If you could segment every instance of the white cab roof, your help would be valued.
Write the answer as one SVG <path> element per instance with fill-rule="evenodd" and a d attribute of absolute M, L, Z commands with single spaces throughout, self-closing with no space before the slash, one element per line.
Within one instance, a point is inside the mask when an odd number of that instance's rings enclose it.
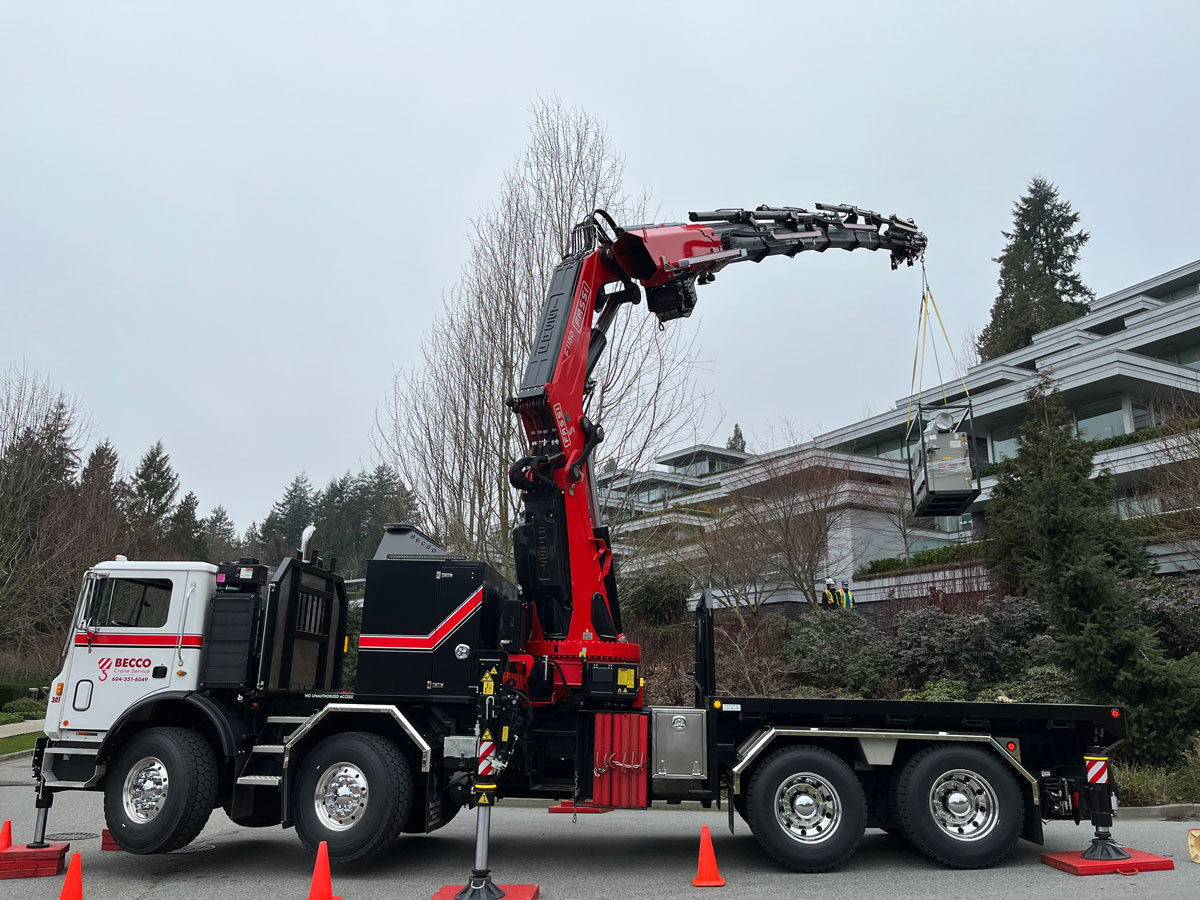
<path fill-rule="evenodd" d="M 216 574 L 218 570 L 216 566 L 208 563 L 195 561 L 117 561 L 113 560 L 100 563 L 92 567 L 92 571 L 107 573 L 115 573 L 141 571 L 160 571 L 165 572 L 198 571 Z"/>

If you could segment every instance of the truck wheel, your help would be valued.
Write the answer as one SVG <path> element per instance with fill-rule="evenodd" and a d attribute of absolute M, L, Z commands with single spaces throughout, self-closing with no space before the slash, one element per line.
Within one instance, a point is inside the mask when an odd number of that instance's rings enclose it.
<path fill-rule="evenodd" d="M 1021 791 L 1007 764 L 981 748 L 942 745 L 921 750 L 907 762 L 896 781 L 893 804 L 905 835 L 913 845 L 933 859 L 951 868 L 968 869 L 988 867 L 998 862 L 1015 847 L 1022 829 L 1025 811 Z"/>
<path fill-rule="evenodd" d="M 140 855 L 169 852 L 191 843 L 204 827 L 216 802 L 218 787 L 218 768 L 212 749 L 202 736 L 185 728 L 151 728 L 136 734 L 117 756 L 108 773 L 104 793 L 105 818 L 109 831 L 123 850 Z"/>
<path fill-rule="evenodd" d="M 292 802 L 293 816 L 298 834 L 306 845 L 315 850 L 323 840 L 327 842 L 330 859 L 343 862 L 362 860 L 388 847 L 397 839 L 410 812 L 413 794 L 413 781 L 409 763 L 393 742 L 375 734 L 363 732 L 351 732 L 326 738 L 305 757 L 296 776 Z"/>
<path fill-rule="evenodd" d="M 854 853 L 864 832 L 867 812 L 864 792 L 855 774 L 840 758 L 821 748 L 810 746 L 782 748 L 762 762 L 753 775 L 746 800 L 747 822 L 761 845 L 771 857 L 788 867 L 801 872 L 822 872 L 834 868 Z"/>

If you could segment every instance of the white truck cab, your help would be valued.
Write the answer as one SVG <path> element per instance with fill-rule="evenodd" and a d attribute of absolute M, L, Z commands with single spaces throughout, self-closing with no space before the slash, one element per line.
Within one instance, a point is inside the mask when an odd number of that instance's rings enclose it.
<path fill-rule="evenodd" d="M 204 562 L 144 562 L 119 560 L 97 564 L 86 573 L 64 653 L 62 670 L 54 680 L 44 730 L 51 739 L 99 744 L 123 713 L 155 694 L 193 690 L 197 688 L 205 620 L 218 569 Z"/>

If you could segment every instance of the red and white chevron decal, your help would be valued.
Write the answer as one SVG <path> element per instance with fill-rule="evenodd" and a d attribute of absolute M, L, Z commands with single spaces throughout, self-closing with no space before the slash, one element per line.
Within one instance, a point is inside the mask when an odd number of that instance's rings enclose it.
<path fill-rule="evenodd" d="M 491 734 L 485 734 L 485 739 L 481 741 L 480 745 L 478 761 L 478 775 L 491 775 L 493 771 L 492 760 L 495 750 L 495 742 L 489 739 Z"/>
<path fill-rule="evenodd" d="M 1108 770 L 1109 762 L 1107 758 L 1095 757 L 1085 757 L 1085 763 L 1087 774 L 1087 782 L 1090 784 L 1106 784 L 1109 780 L 1109 774 Z"/>
<path fill-rule="evenodd" d="M 363 634 L 359 640 L 359 650 L 432 651 L 444 641 L 480 607 L 482 600 L 482 587 L 480 587 L 432 631 L 425 636 L 409 635 L 391 635 Z"/>

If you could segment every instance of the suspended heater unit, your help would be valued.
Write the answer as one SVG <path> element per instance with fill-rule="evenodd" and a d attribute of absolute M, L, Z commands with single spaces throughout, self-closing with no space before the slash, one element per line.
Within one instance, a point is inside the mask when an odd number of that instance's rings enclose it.
<path fill-rule="evenodd" d="M 969 402 L 958 404 L 947 404 L 936 406 L 918 406 L 916 416 L 911 424 L 907 441 L 911 496 L 914 513 L 917 517 L 956 516 L 966 513 L 980 494 L 979 474 L 971 448 L 975 445 L 972 410 Z"/>

